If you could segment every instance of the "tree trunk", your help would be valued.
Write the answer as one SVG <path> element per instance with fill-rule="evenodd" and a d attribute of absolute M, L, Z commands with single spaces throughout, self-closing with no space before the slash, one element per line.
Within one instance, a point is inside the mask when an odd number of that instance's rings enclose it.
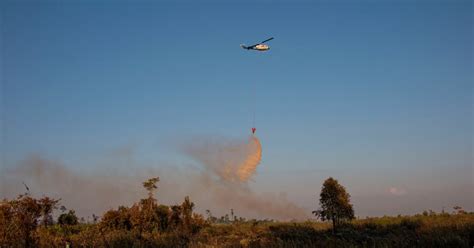
<path fill-rule="evenodd" d="M 335 233 L 336 229 L 336 218 L 334 217 L 332 218 L 333 228 L 333 235 Z"/>

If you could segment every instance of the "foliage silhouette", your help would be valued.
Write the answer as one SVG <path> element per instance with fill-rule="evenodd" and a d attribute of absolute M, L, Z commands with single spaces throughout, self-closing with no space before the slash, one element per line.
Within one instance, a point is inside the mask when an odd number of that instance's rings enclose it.
<path fill-rule="evenodd" d="M 324 221 L 327 220 L 331 221 L 333 226 L 333 230 L 336 231 L 336 227 L 340 225 L 346 220 L 350 220 L 354 219 L 354 211 L 352 205 L 350 202 L 350 195 L 346 191 L 344 187 L 338 183 L 339 182 L 331 177 L 326 179 L 323 185 L 320 195 L 320 203 L 321 209 L 311 212 Z"/>
<path fill-rule="evenodd" d="M 154 197 L 158 180 L 152 180 L 151 184 L 143 185 L 149 195 L 130 206 L 122 206 L 106 211 L 100 219 L 94 214 L 94 221 L 90 223 L 78 222 L 74 210 L 60 209 L 62 213 L 56 224 L 50 220 L 60 201 L 46 197 L 35 199 L 28 194 L 22 195 L 15 199 L 0 201 L 0 247 L 65 247 L 67 243 L 72 247 L 189 247 L 193 248 L 204 247 L 472 247 L 474 243 L 474 213 L 469 213 L 457 206 L 452 214 L 444 212 L 438 214 L 432 211 L 413 216 L 386 217 L 351 220 L 347 217 L 338 222 L 337 230 L 332 228 L 332 223 L 315 221 L 297 222 L 278 222 L 271 220 L 247 220 L 237 217 L 232 209 L 230 213 L 234 218 L 225 215 L 220 218 L 212 216 L 211 211 L 207 211 L 207 220 L 194 212 L 195 204 L 186 196 L 181 204 L 171 206 L 159 205 Z"/>

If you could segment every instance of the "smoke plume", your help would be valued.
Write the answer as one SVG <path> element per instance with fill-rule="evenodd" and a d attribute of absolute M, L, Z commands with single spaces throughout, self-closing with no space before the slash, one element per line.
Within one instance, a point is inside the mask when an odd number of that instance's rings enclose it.
<path fill-rule="evenodd" d="M 183 152 L 201 165 L 204 169 L 200 175 L 196 177 L 193 185 L 195 192 L 203 196 L 207 195 L 211 202 L 215 203 L 222 209 L 236 209 L 249 215 L 257 216 L 261 218 L 265 217 L 281 219 L 304 219 L 308 217 L 305 210 L 297 206 L 288 200 L 284 194 L 277 195 L 269 194 L 257 194 L 249 188 L 247 182 L 255 174 L 257 167 L 260 163 L 262 154 L 262 148 L 259 140 L 256 136 L 252 136 L 245 140 L 233 139 L 235 140 L 221 139 L 217 140 L 199 139 L 186 143 L 183 149 Z"/>
<path fill-rule="evenodd" d="M 145 193 L 141 187 L 140 182 L 146 178 L 145 171 L 126 174 L 124 173 L 96 169 L 92 171 L 84 171 L 80 172 L 73 169 L 59 161 L 45 158 L 39 155 L 32 155 L 18 163 L 15 167 L 3 169 L 2 186 L 0 190 L 0 198 L 6 197 L 11 198 L 15 197 L 17 194 L 26 192 L 23 182 L 28 186 L 31 195 L 38 197 L 45 195 L 58 199 L 61 198 L 61 204 L 73 209 L 82 216 L 98 215 L 110 208 L 115 208 L 120 205 L 126 205 L 139 199 Z"/>
<path fill-rule="evenodd" d="M 303 219 L 308 218 L 306 210 L 297 206 L 288 200 L 283 193 L 278 194 L 270 193 L 263 194 L 252 191 L 247 182 L 254 176 L 262 155 L 262 147 L 257 137 L 253 136 L 247 139 L 214 139 L 207 137 L 186 142 L 178 146 L 178 152 L 187 156 L 193 161 L 191 166 L 184 167 L 176 165 L 150 164 L 139 166 L 133 166 L 132 152 L 128 151 L 125 156 L 116 153 L 110 154 L 112 163 L 86 169 L 76 170 L 73 165 L 66 165 L 61 161 L 49 159 L 39 155 L 30 156 L 13 166 L 4 168 L 0 173 L 1 177 L 0 198 L 12 198 L 26 190 L 22 182 L 26 183 L 31 190 L 30 194 L 37 197 L 45 195 L 55 198 L 61 198 L 61 204 L 76 211 L 81 216 L 101 215 L 104 211 L 122 205 L 129 206 L 140 199 L 146 197 L 146 192 L 142 187 L 142 182 L 153 176 L 159 176 L 157 196 L 159 203 L 168 205 L 181 203 L 185 195 L 189 195 L 196 204 L 198 212 L 203 213 L 209 208 L 216 216 L 226 214 L 231 208 L 240 216 L 250 218 Z M 118 169 L 116 164 L 124 164 L 128 165 Z"/>

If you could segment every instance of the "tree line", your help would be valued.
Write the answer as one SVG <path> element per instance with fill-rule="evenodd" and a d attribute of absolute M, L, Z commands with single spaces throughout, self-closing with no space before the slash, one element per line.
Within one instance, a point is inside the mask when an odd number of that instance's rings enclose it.
<path fill-rule="evenodd" d="M 465 212 L 459 205 L 454 208 L 458 217 L 453 221 L 451 215 L 443 213 L 439 215 L 430 210 L 413 219 L 399 217 L 387 220 L 369 219 L 353 222 L 355 216 L 349 193 L 337 180 L 331 177 L 324 181 L 319 196 L 319 208 L 311 213 L 324 222 L 321 227 L 316 221 L 317 230 L 306 225 L 283 225 L 272 220 L 247 220 L 236 215 L 233 209 L 227 214 L 219 218 L 213 216 L 210 210 L 206 210 L 207 218 L 200 214 L 194 212 L 195 205 L 187 195 L 181 204 L 169 205 L 160 204 L 155 196 L 159 181 L 159 177 L 153 177 L 142 183 L 148 196 L 129 206 L 122 206 L 106 211 L 101 217 L 93 215 L 93 223 L 85 222 L 84 218 L 78 218 L 74 210 L 69 210 L 59 204 L 61 199 L 53 199 L 47 196 L 37 199 L 27 193 L 19 195 L 16 199 L 0 201 L 0 247 L 62 247 L 66 246 L 85 247 L 188 247 L 192 244 L 199 244 L 228 242 L 239 237 L 241 246 L 248 247 L 265 247 L 289 243 L 301 247 L 319 244 L 325 247 L 332 244 L 386 244 L 384 240 L 372 241 L 371 235 L 388 235 L 397 244 L 416 244 L 419 235 L 425 228 L 429 233 L 442 231 L 446 234 L 440 235 L 434 241 L 424 237 L 428 244 L 442 244 L 447 241 L 457 245 L 474 242 L 474 236 L 468 242 L 469 233 L 474 233 L 474 214 Z M 412 234 L 412 238 L 400 241 L 398 236 Z M 62 212 L 55 221 L 52 213 L 58 209 Z M 324 230 L 329 230 L 333 234 L 328 237 Z M 434 220 L 446 224 L 431 224 Z M 331 228 L 325 228 L 324 223 L 330 223 Z M 226 231 L 226 226 L 234 228 Z M 340 235 L 346 237 L 340 241 Z M 349 236 L 355 240 L 346 240 Z M 419 224 L 422 219 L 426 224 Z M 245 229 L 251 233 L 244 233 Z"/>

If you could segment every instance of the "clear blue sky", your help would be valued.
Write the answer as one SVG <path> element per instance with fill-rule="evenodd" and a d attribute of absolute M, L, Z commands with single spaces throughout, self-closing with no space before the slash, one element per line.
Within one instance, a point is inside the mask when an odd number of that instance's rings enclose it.
<path fill-rule="evenodd" d="M 252 109 L 256 108 L 256 128 L 264 149 L 263 160 L 254 186 L 262 191 L 283 191 L 301 205 L 312 206 L 324 178 L 334 176 L 347 186 L 358 206 L 376 199 L 391 199 L 387 192 L 391 186 L 406 192 L 396 197 L 405 197 L 407 212 L 429 207 L 422 204 L 429 202 L 434 210 L 457 202 L 472 210 L 473 204 L 468 188 L 473 185 L 473 8 L 472 1 L 368 1 L 359 3 L 322 1 L 294 3 L 259 1 L 220 4 L 161 1 L 94 3 L 90 1 L 25 2 L 1 1 L 1 62 L 2 164 L 7 167 L 34 153 L 61 160 L 79 169 L 92 166 L 95 154 L 132 144 L 138 160 L 179 161 L 165 144 L 171 139 L 197 135 L 246 136 L 252 126 Z M 242 43 L 250 44 L 273 36 L 268 53 L 247 52 L 238 46 Z M 387 206 L 374 211 L 392 214 L 396 211 Z M 419 195 L 427 197 L 421 204 Z"/>

